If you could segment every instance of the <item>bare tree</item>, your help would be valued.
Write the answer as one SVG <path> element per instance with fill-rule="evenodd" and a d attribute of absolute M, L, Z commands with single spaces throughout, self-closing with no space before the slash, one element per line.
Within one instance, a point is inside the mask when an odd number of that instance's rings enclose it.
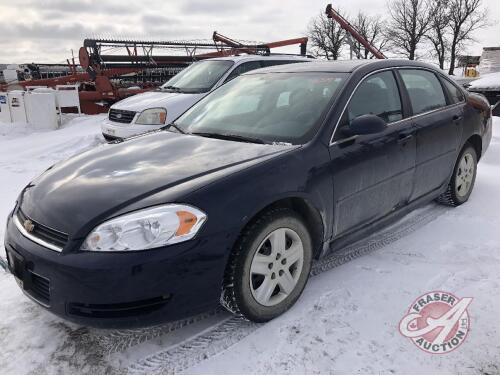
<path fill-rule="evenodd" d="M 392 0 L 388 2 L 388 8 L 390 19 L 387 31 L 387 36 L 392 47 L 406 56 L 413 61 L 416 57 L 416 51 L 419 44 L 424 36 L 430 28 L 431 21 L 430 12 L 430 8 L 428 0 Z"/>
<path fill-rule="evenodd" d="M 450 52 L 450 37 L 448 28 L 451 18 L 449 2 L 446 0 L 432 0 L 430 6 L 430 28 L 426 36 L 426 37 L 432 45 L 433 49 L 433 55 L 437 58 L 440 68 L 444 69 L 445 62 Z"/>
<path fill-rule="evenodd" d="M 381 51 L 384 49 L 388 41 L 385 30 L 385 24 L 379 16 L 369 16 L 360 11 L 354 19 L 352 23 L 358 32 L 372 45 Z M 362 46 L 360 43 L 356 42 L 355 45 L 360 54 L 364 59 L 373 58 L 369 50 Z"/>
<path fill-rule="evenodd" d="M 457 56 L 459 49 L 463 47 L 466 42 L 473 40 L 472 35 L 474 31 L 487 25 L 487 11 L 482 6 L 482 0 L 449 0 L 450 16 L 449 26 L 451 34 L 450 57 L 450 63 L 449 74 L 453 75 Z"/>
<path fill-rule="evenodd" d="M 316 57 L 324 57 L 329 60 L 337 60 L 340 56 L 345 38 L 345 32 L 337 23 L 328 18 L 322 12 L 319 15 L 311 20 L 308 29 L 309 40 L 313 48 L 311 51 Z"/>

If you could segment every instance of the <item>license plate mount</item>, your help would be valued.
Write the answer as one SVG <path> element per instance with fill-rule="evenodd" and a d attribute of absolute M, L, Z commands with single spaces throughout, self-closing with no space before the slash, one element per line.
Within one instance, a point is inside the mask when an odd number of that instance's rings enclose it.
<path fill-rule="evenodd" d="M 26 270 L 24 257 L 18 253 L 10 249 L 6 249 L 7 259 L 10 272 L 12 273 L 20 287 L 24 289 L 24 284 L 25 268 Z"/>

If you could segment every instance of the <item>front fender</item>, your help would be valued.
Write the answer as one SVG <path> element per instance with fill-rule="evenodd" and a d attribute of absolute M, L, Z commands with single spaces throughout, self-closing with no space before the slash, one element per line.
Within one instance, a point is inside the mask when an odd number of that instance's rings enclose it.
<path fill-rule="evenodd" d="M 208 216 L 208 220 L 204 229 L 206 235 L 214 234 L 228 228 L 235 232 L 240 233 L 247 224 L 261 212 L 268 207 L 285 200 L 296 199 L 302 200 L 319 215 L 322 227 L 322 241 L 327 241 L 331 236 L 333 212 L 333 189 L 332 178 L 329 166 L 329 156 L 327 148 L 317 143 L 314 147 L 303 147 L 275 157 L 226 177 L 199 190 L 187 197 L 189 203 L 204 210 Z"/>

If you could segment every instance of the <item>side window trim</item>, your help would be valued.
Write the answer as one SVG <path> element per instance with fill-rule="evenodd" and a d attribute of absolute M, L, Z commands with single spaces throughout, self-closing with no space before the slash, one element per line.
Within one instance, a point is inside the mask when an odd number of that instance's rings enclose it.
<path fill-rule="evenodd" d="M 231 73 L 238 65 L 233 61 L 232 62 L 231 67 L 225 72 L 216 84 L 214 84 L 210 91 L 210 92 L 215 90 L 217 88 L 226 83 L 226 79 Z"/>
<path fill-rule="evenodd" d="M 395 74 L 400 92 L 401 99 L 406 99 L 402 103 L 403 107 L 403 111 L 406 111 L 405 107 L 411 110 L 411 103 L 409 99 L 407 90 L 405 86 L 400 87 L 399 84 L 400 75 L 399 71 L 405 69 L 422 70 L 437 74 L 433 70 L 423 67 L 413 66 L 409 67 L 403 66 L 386 68 L 385 68 L 371 72 L 362 78 L 355 87 L 348 99 L 335 125 L 330 141 L 329 146 L 331 146 L 338 143 L 339 141 L 334 141 L 335 134 L 349 104 L 354 94 L 357 89 L 365 79 L 374 74 L 385 71 L 392 70 Z M 461 89 L 463 101 L 456 103 L 415 115 L 413 115 L 413 111 L 410 112 L 400 120 L 387 125 L 391 126 L 397 124 L 400 122 L 408 120 L 447 109 L 454 106 L 461 105 L 466 102 L 466 96 L 462 89 Z M 438 79 L 441 84 L 441 79 L 448 79 L 438 74 Z M 447 90 L 443 90 L 446 96 Z M 456 86 L 456 83 L 451 82 Z M 403 96 L 403 90 L 405 93 Z M 343 142 L 343 139 L 339 142 Z M 357 137 L 354 136 L 350 138 Z"/>
<path fill-rule="evenodd" d="M 399 94 L 402 108 L 403 112 L 403 119 L 393 122 L 388 124 L 388 126 L 392 126 L 398 123 L 407 119 L 405 116 L 406 106 L 402 96 L 401 88 L 399 85 L 398 78 L 395 73 L 395 68 L 393 67 L 381 69 L 371 72 L 366 75 L 357 83 L 344 106 L 342 111 L 335 125 L 330 141 L 330 146 L 339 142 L 340 141 L 334 141 L 335 135 L 341 121 L 344 116 L 347 109 L 354 95 L 358 89 L 361 84 L 367 79 L 373 75 L 384 72 L 389 71 L 393 74 Z M 345 140 L 340 140 L 341 143 Z M 353 138 L 352 136 L 348 139 Z"/>
<path fill-rule="evenodd" d="M 245 62 L 241 62 L 238 64 L 234 64 L 230 70 L 227 74 L 223 79 L 221 83 L 221 85 L 226 83 L 230 81 L 236 77 L 232 77 L 230 80 L 229 77 L 231 77 L 234 71 L 240 68 L 244 63 Z"/>
<path fill-rule="evenodd" d="M 408 93 L 405 86 L 402 78 L 400 74 L 398 69 L 393 69 L 393 73 L 398 87 L 403 113 L 403 119 L 399 121 L 402 121 L 411 117 L 413 112 L 411 105 L 411 101 Z"/>

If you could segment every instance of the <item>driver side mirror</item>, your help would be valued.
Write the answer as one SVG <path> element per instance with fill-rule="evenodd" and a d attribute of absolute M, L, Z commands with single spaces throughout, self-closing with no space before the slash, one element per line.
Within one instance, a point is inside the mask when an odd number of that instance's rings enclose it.
<path fill-rule="evenodd" d="M 362 135 L 379 133 L 384 131 L 387 127 L 387 123 L 381 118 L 375 115 L 371 114 L 367 114 L 356 117 L 349 126 L 350 132 L 354 135 Z"/>

